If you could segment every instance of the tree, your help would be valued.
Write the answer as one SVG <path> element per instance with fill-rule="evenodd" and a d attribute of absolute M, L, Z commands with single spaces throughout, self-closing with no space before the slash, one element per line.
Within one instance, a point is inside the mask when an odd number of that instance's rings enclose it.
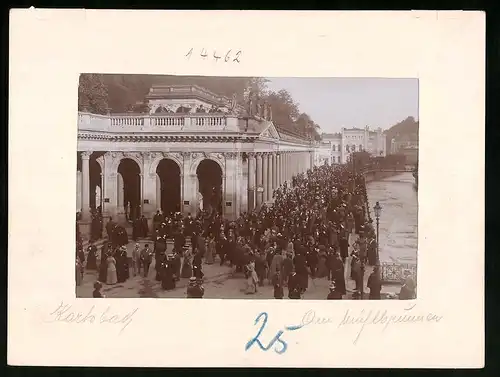
<path fill-rule="evenodd" d="M 98 114 L 106 114 L 108 107 L 108 91 L 106 86 L 104 83 L 102 75 L 98 74 L 81 74 L 79 78 L 78 97 L 78 107 L 79 111 L 87 111 Z"/>
<path fill-rule="evenodd" d="M 278 125 L 282 127 L 291 131 L 295 131 L 296 129 L 294 122 L 296 121 L 299 115 L 298 105 L 294 101 L 290 94 L 286 90 L 282 89 L 281 91 L 275 92 L 272 91 L 267 94 L 265 98 L 271 107 L 273 116 L 273 122 Z"/>

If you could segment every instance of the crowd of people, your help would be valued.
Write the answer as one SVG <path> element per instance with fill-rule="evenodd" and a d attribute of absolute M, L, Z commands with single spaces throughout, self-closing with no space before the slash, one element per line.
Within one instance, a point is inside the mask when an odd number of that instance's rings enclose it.
<path fill-rule="evenodd" d="M 137 243 L 130 262 L 127 253 L 128 236 L 125 229 L 110 219 L 106 226 L 108 238 L 101 250 L 100 265 L 97 267 L 97 249 L 92 243 L 88 248 L 86 268 L 99 270 L 99 284 L 115 284 L 137 275 L 160 281 L 163 289 L 172 291 L 180 279 L 189 278 L 187 296 L 195 298 L 203 297 L 203 264 L 219 263 L 232 265 L 235 272 L 245 276 L 245 294 L 255 294 L 265 283 L 274 286 L 274 298 L 283 299 L 285 287 L 290 299 L 300 299 L 309 287 L 309 279 L 329 279 L 330 291 L 326 299 L 342 299 L 347 295 L 346 279 L 354 279 L 356 287 L 352 298 L 363 298 L 364 273 L 367 265 L 375 266 L 367 282 L 370 299 L 379 299 L 382 285 L 378 261 L 375 233 L 367 211 L 366 187 L 363 176 L 355 173 L 342 165 L 332 166 L 326 165 L 316 167 L 294 177 L 290 184 L 285 183 L 273 193 L 274 203 L 270 206 L 263 205 L 259 210 L 241 214 L 237 220 L 229 221 L 216 212 L 201 211 L 195 216 L 183 216 L 179 212 L 166 215 L 158 211 L 153 219 L 151 246 L 147 244 L 142 250 Z M 137 227 L 141 229 L 141 237 L 150 233 L 145 220 L 139 220 Z M 77 271 L 83 268 L 85 253 L 81 251 L 77 260 Z M 349 258 L 351 276 L 346 276 L 345 269 Z M 168 240 L 173 240 L 173 250 L 167 251 Z M 95 288 L 94 297 L 100 297 L 99 288 Z M 404 286 L 412 287 L 411 282 Z M 191 241 L 188 248 L 187 239 Z"/>

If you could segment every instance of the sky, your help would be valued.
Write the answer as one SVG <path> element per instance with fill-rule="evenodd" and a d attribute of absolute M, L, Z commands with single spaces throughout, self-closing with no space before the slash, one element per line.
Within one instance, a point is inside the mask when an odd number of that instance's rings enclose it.
<path fill-rule="evenodd" d="M 321 128 L 322 132 L 329 133 L 340 132 L 342 127 L 350 128 L 355 127 L 363 128 L 367 125 L 372 129 L 380 127 L 385 130 L 410 116 L 418 120 L 418 79 L 356 78 L 266 78 L 270 81 L 266 84 L 270 90 L 277 91 L 281 89 L 286 89 L 298 104 L 300 111 L 308 114 Z"/>

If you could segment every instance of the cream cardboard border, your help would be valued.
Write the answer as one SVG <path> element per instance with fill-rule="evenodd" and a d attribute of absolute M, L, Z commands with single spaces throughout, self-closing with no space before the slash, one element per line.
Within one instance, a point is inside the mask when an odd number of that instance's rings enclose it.
<path fill-rule="evenodd" d="M 483 233 L 485 26 L 484 12 L 258 12 L 254 11 L 208 12 L 41 10 L 12 10 L 10 27 L 9 240 L 8 363 L 23 365 L 180 366 L 432 367 L 481 367 L 484 361 Z M 74 298 L 74 215 L 77 103 L 77 85 L 79 72 L 276 76 L 419 77 L 420 85 L 419 299 L 414 302 L 240 301 L 143 299 L 99 300 Z M 318 317 L 331 317 L 332 324 L 312 325 L 284 334 L 289 349 L 282 355 L 253 348 L 245 353 L 244 344 L 255 334 L 254 319 L 262 311 L 269 312 L 269 322 L 262 339 L 267 342 L 282 326 L 300 323 L 304 313 L 312 308 Z M 411 315 L 442 315 L 440 323 L 365 325 L 357 344 L 352 344 L 362 325 L 337 326 L 347 311 L 358 316 L 361 310 L 387 309 L 389 315 L 402 315 L 411 303 Z M 189 47 L 243 51 L 240 65 L 184 58 Z M 52 322 L 50 314 L 62 300 L 85 315 L 94 305 L 95 323 Z M 108 316 L 112 313 L 123 315 L 138 307 L 129 326 L 120 333 L 119 325 L 100 324 L 99 315 L 109 307 Z"/>

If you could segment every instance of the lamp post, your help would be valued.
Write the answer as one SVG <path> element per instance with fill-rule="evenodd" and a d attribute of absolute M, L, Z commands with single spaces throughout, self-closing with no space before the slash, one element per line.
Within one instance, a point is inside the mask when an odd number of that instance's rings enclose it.
<path fill-rule="evenodd" d="M 377 231 L 376 235 L 377 257 L 377 261 L 378 265 L 380 263 L 379 254 L 379 221 L 382 209 L 382 208 L 378 201 L 377 201 L 374 207 L 374 211 L 376 219 L 376 227 L 377 227 L 376 231 Z"/>

